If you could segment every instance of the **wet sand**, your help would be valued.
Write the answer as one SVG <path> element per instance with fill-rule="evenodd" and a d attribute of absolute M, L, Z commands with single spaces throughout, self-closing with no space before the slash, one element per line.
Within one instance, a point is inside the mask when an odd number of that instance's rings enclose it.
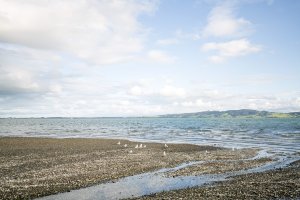
<path fill-rule="evenodd" d="M 35 138 L 14 138 L 2 137 L 0 141 L 0 199 L 29 199 L 64 192 L 105 182 L 111 181 L 115 181 L 120 178 L 168 167 L 173 167 L 185 162 L 192 161 L 214 161 L 201 165 L 192 166 L 167 175 L 170 176 L 191 175 L 197 175 L 205 173 L 220 173 L 253 167 L 271 161 L 271 159 L 266 158 L 249 161 L 240 159 L 246 159 L 254 157 L 257 153 L 257 149 L 243 149 L 232 151 L 231 149 L 227 149 L 211 146 L 201 146 L 186 144 L 169 144 L 166 148 L 164 144 L 154 143 L 142 143 L 147 147 L 139 148 L 134 148 L 138 144 L 140 147 L 140 142 L 132 142 L 124 140 L 102 139 L 57 139 Z M 174 199 L 178 198 L 191 199 L 203 197 L 203 199 L 214 199 L 218 197 L 223 200 L 225 196 L 232 199 L 239 199 L 243 197 L 238 188 L 245 189 L 245 185 L 249 186 L 250 190 L 259 186 L 262 194 L 275 192 L 272 190 L 263 190 L 263 187 L 259 185 L 260 180 L 266 182 L 277 182 L 280 184 L 270 184 L 275 185 L 284 186 L 283 191 L 291 195 L 299 195 L 299 165 L 294 169 L 284 169 L 278 172 L 269 172 L 265 175 L 249 175 L 241 176 L 231 181 L 222 183 L 218 183 L 216 187 L 204 187 L 189 189 L 166 192 L 146 197 L 141 197 L 144 199 Z M 251 194 L 257 197 L 261 194 L 259 188 L 256 193 Z M 217 161 L 224 160 L 226 164 Z M 281 176 L 280 180 L 275 178 Z M 280 183 L 286 180 L 285 184 Z M 120 141 L 120 146 L 116 143 Z M 162 154 L 165 150 L 166 155 Z M 127 143 L 127 147 L 123 146 Z M 274 181 L 271 177 L 275 177 Z M 298 188 L 296 191 L 294 187 Z"/>
<path fill-rule="evenodd" d="M 197 199 L 201 200 L 230 199 L 258 200 L 263 199 L 300 199 L 300 161 L 296 161 L 286 168 L 273 170 L 268 171 L 260 173 L 253 173 L 234 177 L 232 180 L 217 183 L 213 185 L 209 185 L 205 186 L 164 192 L 143 197 L 135 199 L 139 199 L 147 200 L 160 199 L 171 200 L 176 199 Z"/>
<path fill-rule="evenodd" d="M 272 161 L 274 161 L 270 158 L 258 158 L 260 159 L 248 160 L 233 160 L 225 161 L 223 160 L 219 162 L 220 161 L 213 161 L 201 164 L 195 165 L 178 170 L 167 174 L 168 177 L 187 176 L 197 176 L 205 174 L 217 174 L 230 172 L 244 170 L 252 168 L 261 166 Z"/>

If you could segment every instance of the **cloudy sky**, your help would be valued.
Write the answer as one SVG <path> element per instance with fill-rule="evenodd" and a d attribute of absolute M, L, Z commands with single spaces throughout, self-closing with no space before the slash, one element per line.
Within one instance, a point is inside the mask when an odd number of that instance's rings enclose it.
<path fill-rule="evenodd" d="M 143 116 L 160 114 L 248 108 L 252 109 L 287 112 L 300 110 L 300 0 L 233 0 L 229 1 L 207 0 L 41 0 L 0 0 L 0 117 L 79 116 Z"/>

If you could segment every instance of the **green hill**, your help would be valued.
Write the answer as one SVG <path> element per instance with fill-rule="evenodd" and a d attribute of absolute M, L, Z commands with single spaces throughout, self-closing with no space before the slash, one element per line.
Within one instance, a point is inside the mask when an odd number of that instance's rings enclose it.
<path fill-rule="evenodd" d="M 248 109 L 240 109 L 242 110 L 237 110 L 217 111 L 208 111 L 191 113 L 173 114 L 160 115 L 159 117 L 170 118 L 296 118 L 300 117 L 300 112 L 280 113 L 276 112 L 260 111 Z"/>

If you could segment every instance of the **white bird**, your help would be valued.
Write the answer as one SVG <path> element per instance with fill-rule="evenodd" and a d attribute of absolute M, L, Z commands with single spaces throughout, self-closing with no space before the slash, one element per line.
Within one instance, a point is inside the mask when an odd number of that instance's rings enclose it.
<path fill-rule="evenodd" d="M 146 148 L 146 145 L 142 146 L 145 148 Z"/>
<path fill-rule="evenodd" d="M 124 144 L 124 147 L 127 147 L 127 144 Z"/>
<path fill-rule="evenodd" d="M 130 149 L 129 153 L 133 153 L 132 149 L 131 151 Z"/>
<path fill-rule="evenodd" d="M 163 145 L 165 146 L 163 147 L 168 148 L 168 145 L 166 144 Z"/>
<path fill-rule="evenodd" d="M 207 149 L 205 152 L 206 153 L 208 153 Z"/>
<path fill-rule="evenodd" d="M 166 152 L 164 150 L 163 155 L 164 156 L 166 156 Z"/>
<path fill-rule="evenodd" d="M 232 147 L 232 151 L 235 151 L 235 149 L 236 148 Z"/>
<path fill-rule="evenodd" d="M 120 145 L 122 143 L 120 141 L 116 144 Z"/>
<path fill-rule="evenodd" d="M 138 143 L 135 147 L 135 148 L 139 148 L 139 147 Z"/>
<path fill-rule="evenodd" d="M 143 144 L 140 144 L 140 148 L 143 148 Z"/>

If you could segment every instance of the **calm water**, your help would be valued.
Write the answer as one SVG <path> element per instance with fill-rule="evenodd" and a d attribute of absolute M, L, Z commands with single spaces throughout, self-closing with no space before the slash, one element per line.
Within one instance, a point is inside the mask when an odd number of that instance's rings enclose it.
<path fill-rule="evenodd" d="M 0 136 L 18 136 L 37 137 L 68 138 L 73 138 L 77 137 L 84 138 L 101 138 L 105 137 L 114 138 L 124 138 L 133 140 L 152 141 L 202 144 L 211 144 L 228 147 L 259 147 L 271 149 L 275 151 L 300 152 L 300 119 L 210 119 L 168 118 L 74 118 L 48 119 L 0 119 Z"/>

